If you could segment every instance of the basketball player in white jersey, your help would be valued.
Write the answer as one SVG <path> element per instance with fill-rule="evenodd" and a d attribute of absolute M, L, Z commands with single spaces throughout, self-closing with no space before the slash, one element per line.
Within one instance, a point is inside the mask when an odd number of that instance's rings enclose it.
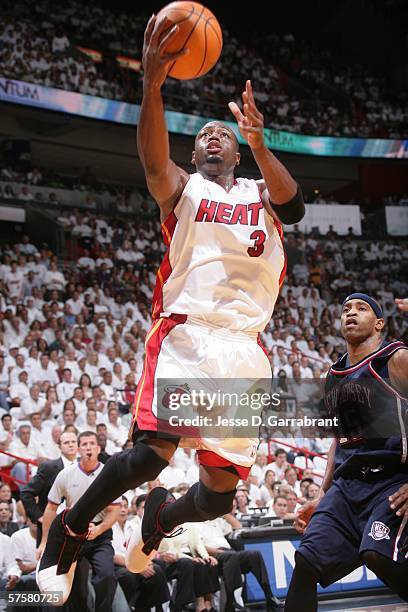
<path fill-rule="evenodd" d="M 38 581 L 41 590 L 63 591 L 66 598 L 72 583 L 72 562 L 87 534 L 89 522 L 95 514 L 124 492 L 158 476 L 174 453 L 182 436 L 163 434 L 158 417 L 157 379 L 263 379 L 271 377 L 270 363 L 258 341 L 259 334 L 270 320 L 285 270 L 281 223 L 298 223 L 305 213 L 301 190 L 289 173 L 264 144 L 262 115 L 256 107 L 250 81 L 245 84 L 242 112 L 233 101 L 229 106 L 238 123 L 239 131 L 250 147 L 262 178 L 258 181 L 233 177 L 240 160 L 237 139 L 230 128 L 218 121 L 207 123 L 197 134 L 191 160 L 197 171 L 191 175 L 171 161 L 161 90 L 172 62 L 183 53 L 168 54 L 165 47 L 177 31 L 177 25 L 170 30 L 167 17 L 158 21 L 153 15 L 146 28 L 143 55 L 144 85 L 137 137 L 139 156 L 145 171 L 148 188 L 160 207 L 163 234 L 168 250 L 158 273 L 153 302 L 153 325 L 146 339 L 146 359 L 136 395 L 132 432 L 134 448 L 113 456 L 85 494 L 62 518 L 58 517 L 51 527 L 48 542 L 38 569 Z M 209 436 L 191 439 L 188 444 L 197 448 L 200 466 L 199 481 L 178 501 L 162 487 L 154 488 L 147 498 L 141 533 L 130 540 L 127 550 L 127 568 L 141 573 L 163 540 L 183 523 L 213 519 L 230 511 L 239 479 L 247 477 L 256 458 L 257 438 L 219 438 Z M 272 594 L 267 603 L 269 611 L 281 607 Z"/>

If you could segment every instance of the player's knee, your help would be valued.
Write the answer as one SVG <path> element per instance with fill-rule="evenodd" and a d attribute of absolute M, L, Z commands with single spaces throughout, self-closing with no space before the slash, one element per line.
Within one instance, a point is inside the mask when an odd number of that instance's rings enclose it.
<path fill-rule="evenodd" d="M 381 556 L 376 552 L 372 550 L 367 550 L 362 553 L 361 557 L 364 564 L 369 569 L 377 574 L 380 569 L 381 563 Z"/>
<path fill-rule="evenodd" d="M 307 560 L 301 553 L 297 552 L 295 558 L 296 563 L 295 568 L 296 572 L 304 577 L 314 581 L 318 583 L 318 573 L 314 567 Z"/>
<path fill-rule="evenodd" d="M 123 452 L 113 456 L 106 465 L 112 461 L 116 461 L 118 477 L 122 480 L 122 482 L 132 488 L 132 480 L 139 482 L 142 474 L 144 481 L 154 480 L 159 474 L 169 464 L 166 460 L 160 457 L 147 445 L 141 442 L 137 442 L 134 447 Z"/>
<path fill-rule="evenodd" d="M 195 497 L 195 504 L 196 508 L 203 520 L 211 520 L 228 513 L 231 511 L 234 497 L 237 489 L 231 491 L 222 493 L 210 490 L 200 481 L 198 485 Z"/>

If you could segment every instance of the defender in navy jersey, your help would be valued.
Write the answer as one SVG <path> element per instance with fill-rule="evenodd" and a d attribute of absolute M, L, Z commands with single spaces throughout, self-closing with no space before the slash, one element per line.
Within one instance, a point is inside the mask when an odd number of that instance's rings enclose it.
<path fill-rule="evenodd" d="M 304 506 L 295 522 L 295 527 L 304 534 L 296 556 L 296 563 L 285 605 L 285 612 L 297 612 L 302 601 L 302 612 L 315 612 L 317 608 L 317 582 L 325 587 L 338 580 L 364 563 L 399 596 L 408 601 L 408 509 L 403 502 L 408 495 L 408 412 L 407 392 L 408 388 L 408 347 L 402 342 L 384 342 L 382 338 L 384 320 L 380 305 L 371 297 L 362 293 L 354 293 L 347 297 L 343 304 L 341 319 L 342 332 L 347 344 L 347 351 L 330 369 L 325 384 L 325 404 L 330 415 L 338 417 L 339 427 L 329 452 L 328 462 L 319 499 Z M 313 512 L 312 518 L 307 526 L 307 517 Z"/>

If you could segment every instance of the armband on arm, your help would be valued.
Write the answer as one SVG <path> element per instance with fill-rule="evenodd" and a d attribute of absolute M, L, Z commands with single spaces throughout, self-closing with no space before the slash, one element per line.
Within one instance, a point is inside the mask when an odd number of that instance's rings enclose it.
<path fill-rule="evenodd" d="M 278 217 L 280 221 L 284 224 L 293 224 L 297 223 L 303 219 L 305 212 L 305 206 L 302 191 L 298 185 L 297 191 L 294 197 L 288 202 L 280 205 L 274 204 L 269 200 L 271 207 Z"/>

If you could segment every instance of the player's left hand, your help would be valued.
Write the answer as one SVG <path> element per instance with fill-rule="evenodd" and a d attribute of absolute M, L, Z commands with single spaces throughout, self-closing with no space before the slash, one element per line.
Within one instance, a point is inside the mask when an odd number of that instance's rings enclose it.
<path fill-rule="evenodd" d="M 229 102 L 228 106 L 233 114 L 237 122 L 239 130 L 243 138 L 245 139 L 253 151 L 264 146 L 264 118 L 262 114 L 257 108 L 253 94 L 251 81 L 247 79 L 245 90 L 242 95 L 243 105 L 243 112 L 235 102 Z"/>
<path fill-rule="evenodd" d="M 408 484 L 404 484 L 392 495 L 389 497 L 390 505 L 391 509 L 396 510 L 396 514 L 399 516 L 403 515 L 408 516 Z"/>

